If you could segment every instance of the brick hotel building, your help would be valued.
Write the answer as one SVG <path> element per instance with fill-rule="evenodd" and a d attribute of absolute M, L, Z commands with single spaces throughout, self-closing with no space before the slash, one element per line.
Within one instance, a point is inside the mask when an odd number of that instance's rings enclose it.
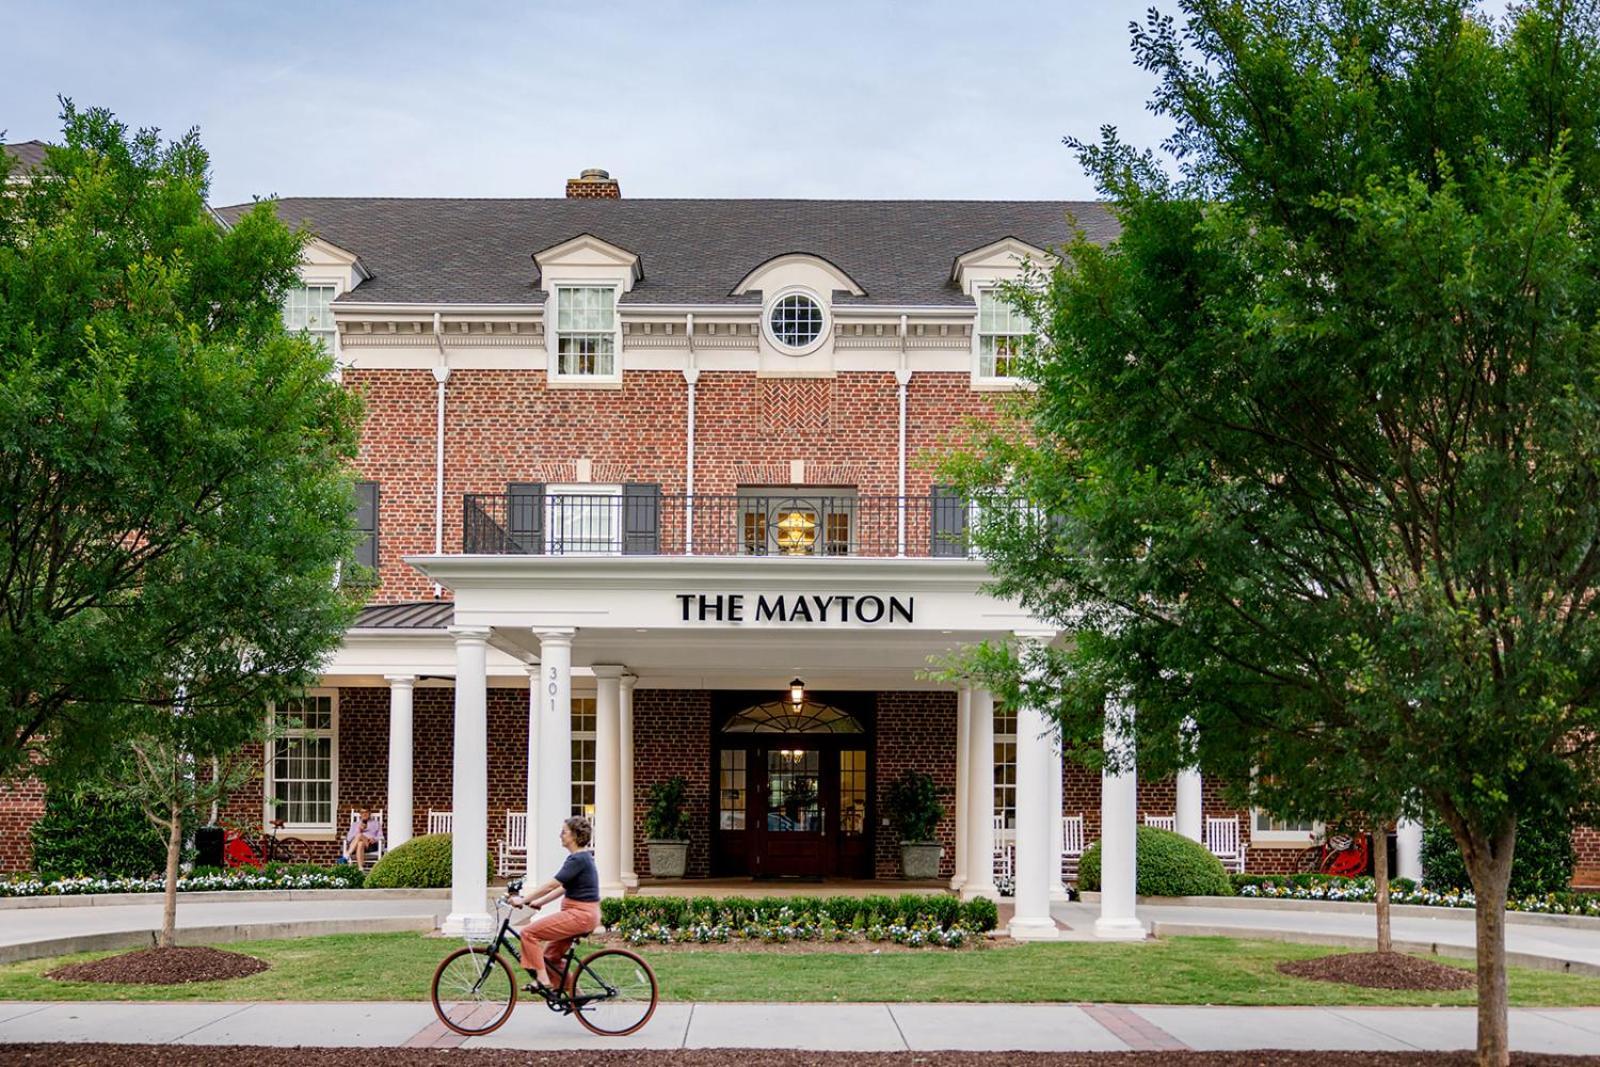
<path fill-rule="evenodd" d="M 1007 357 L 1026 328 L 994 288 L 1069 238 L 1069 216 L 1095 239 L 1110 239 L 1115 223 L 1099 203 L 626 199 L 605 172 L 586 171 L 557 199 L 283 199 L 280 216 L 313 232 L 287 322 L 322 336 L 368 409 L 359 458 L 360 561 L 375 574 L 368 605 L 293 718 L 297 726 L 263 762 L 262 782 L 233 811 L 251 822 L 274 809 L 331 860 L 354 807 L 385 810 L 390 848 L 450 814 L 459 858 L 450 924 L 484 910 L 483 852 L 500 855 L 514 819 L 532 811 L 526 863 L 541 874 L 557 867 L 556 824 L 571 811 L 592 814 L 604 893 L 619 894 L 650 875 L 642 823 L 650 786 L 679 774 L 689 782 L 689 877 L 898 878 L 899 845 L 883 814 L 882 790 L 908 767 L 927 771 L 948 794 L 940 877 L 966 895 L 995 895 L 997 869 L 1016 880 L 1018 935 L 1051 935 L 1046 909 L 1079 845 L 1106 835 L 1108 863 L 1102 934 L 1134 936 L 1132 885 L 1117 889 L 1118 855 L 1131 864 L 1134 823 L 1154 818 L 1200 839 L 1208 819 L 1237 822 L 1239 858 L 1253 870 L 1287 870 L 1312 829 L 1226 809 L 1198 773 L 1163 782 L 1094 776 L 1057 756 L 1037 711 L 996 707 L 990 693 L 928 680 L 929 659 L 981 639 L 1052 641 L 1060 636 L 984 591 L 985 567 L 963 544 L 968 507 L 936 484 L 929 464 L 968 417 L 990 417 L 996 400 L 1017 387 Z M 31 799 L 10 805 L 3 860 L 22 866 Z M 1415 873 L 1415 827 L 1402 833 L 1401 873 Z"/>

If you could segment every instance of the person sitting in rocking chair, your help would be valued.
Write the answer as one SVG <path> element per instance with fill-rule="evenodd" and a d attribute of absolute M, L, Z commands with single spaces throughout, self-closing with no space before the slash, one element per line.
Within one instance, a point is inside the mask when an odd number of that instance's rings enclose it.
<path fill-rule="evenodd" d="M 600 923 L 598 875 L 593 854 L 586 849 L 593 833 L 588 818 L 578 816 L 565 819 L 560 832 L 561 843 L 569 855 L 553 878 L 529 893 L 510 896 L 509 903 L 516 907 L 538 907 L 564 896 L 560 911 L 533 920 L 520 930 L 521 964 L 542 985 L 553 989 L 552 970 L 557 980 L 565 982 L 568 976 L 561 971 L 566 952 L 573 942 L 593 931 Z"/>

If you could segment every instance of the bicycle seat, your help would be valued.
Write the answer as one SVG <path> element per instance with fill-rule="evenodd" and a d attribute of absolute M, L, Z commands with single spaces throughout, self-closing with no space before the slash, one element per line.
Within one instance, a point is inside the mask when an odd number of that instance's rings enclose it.
<path fill-rule="evenodd" d="M 275 819 L 270 821 L 270 825 L 275 829 L 280 829 L 285 825 L 285 821 L 281 819 Z"/>

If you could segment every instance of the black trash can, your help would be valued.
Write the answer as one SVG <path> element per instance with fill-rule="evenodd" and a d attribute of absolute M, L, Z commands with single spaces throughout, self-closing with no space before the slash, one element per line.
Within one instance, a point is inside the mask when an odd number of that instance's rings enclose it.
<path fill-rule="evenodd" d="M 224 830 L 221 826 L 207 825 L 195 829 L 196 866 L 223 867 Z"/>

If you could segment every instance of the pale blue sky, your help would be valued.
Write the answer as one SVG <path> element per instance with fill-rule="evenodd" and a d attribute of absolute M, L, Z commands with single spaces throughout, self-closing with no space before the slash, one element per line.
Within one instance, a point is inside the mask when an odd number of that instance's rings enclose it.
<path fill-rule="evenodd" d="M 1009 2 L 698 2 L 378 2 L 176 3 L 0 0 L 0 23 L 8 38 L 0 87 L 0 127 L 10 140 L 51 139 L 58 129 L 56 93 L 112 109 L 129 125 L 155 125 L 172 134 L 197 124 L 214 161 L 213 202 L 224 205 L 257 195 L 560 196 L 566 179 L 589 165 L 609 168 L 626 196 L 1088 198 L 1094 193 L 1060 138 L 1068 133 L 1092 138 L 1102 123 L 1116 124 L 1132 142 L 1154 146 L 1167 130 L 1144 108 L 1153 80 L 1130 63 L 1127 23 L 1143 17 L 1147 0 L 1013 0 Z"/>
<path fill-rule="evenodd" d="M 1155 142 L 1163 131 L 1143 109 L 1152 80 L 1129 62 L 1127 22 L 1143 15 L 1143 2 L 878 3 L 652 2 L 519 3 L 249 3 L 169 4 L 0 0 L 0 23 L 9 39 L 0 91 L 0 125 L 8 140 L 51 139 L 58 129 L 56 93 L 112 109 L 126 122 L 175 132 L 197 124 L 213 158 L 213 201 L 228 204 L 254 195 L 560 196 L 565 180 L 587 166 L 603 166 L 621 181 L 624 196 L 1083 198 L 1093 194 L 1060 137 L 1115 122 L 1137 140 Z"/>

